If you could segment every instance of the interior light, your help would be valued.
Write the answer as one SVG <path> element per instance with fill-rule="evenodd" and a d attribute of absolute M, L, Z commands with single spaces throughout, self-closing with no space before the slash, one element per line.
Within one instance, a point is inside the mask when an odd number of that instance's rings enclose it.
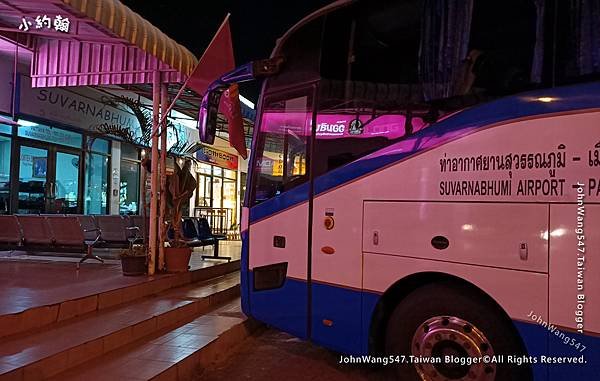
<path fill-rule="evenodd" d="M 537 100 L 544 103 L 548 103 L 552 102 L 556 100 L 556 98 L 548 97 L 538 97 Z"/>
<path fill-rule="evenodd" d="M 28 127 L 32 127 L 37 126 L 40 124 L 33 122 L 21 119 L 19 119 L 18 122 L 19 125 L 21 126 Z"/>

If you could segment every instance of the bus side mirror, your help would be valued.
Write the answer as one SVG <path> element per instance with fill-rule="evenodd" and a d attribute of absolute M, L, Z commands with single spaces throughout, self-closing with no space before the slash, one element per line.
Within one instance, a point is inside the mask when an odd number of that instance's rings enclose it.
<path fill-rule="evenodd" d="M 218 87 L 211 90 L 207 90 L 202 99 L 199 114 L 199 133 L 201 142 L 212 145 L 215 139 L 217 127 L 217 120 L 220 100 L 224 89 L 223 87 Z"/>
<path fill-rule="evenodd" d="M 257 78 L 274 75 L 278 73 L 284 61 L 283 57 L 274 57 L 269 59 L 254 61 L 244 64 L 225 74 L 210 84 L 202 99 L 199 112 L 199 129 L 200 141 L 207 144 L 213 144 L 215 139 L 217 126 L 217 120 L 220 100 L 223 93 L 231 84 L 253 80 Z"/>

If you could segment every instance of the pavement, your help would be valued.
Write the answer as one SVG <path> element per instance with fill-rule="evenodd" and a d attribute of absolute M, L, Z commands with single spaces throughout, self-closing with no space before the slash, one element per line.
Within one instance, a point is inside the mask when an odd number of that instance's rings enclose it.
<path fill-rule="evenodd" d="M 196 375 L 195 381 L 252 380 L 321 381 L 368 381 L 389 380 L 389 374 L 380 368 L 351 364 L 339 364 L 340 354 L 301 340 L 282 332 L 272 329 L 266 329 L 262 333 L 248 338 L 227 358 L 220 362 L 212 365 Z"/>
<path fill-rule="evenodd" d="M 128 277 L 122 275 L 120 260 L 106 260 L 103 265 L 91 259 L 82 264 L 80 271 L 75 268 L 81 256 L 72 256 L 32 255 L 28 253 L 15 251 L 7 252 L 0 252 L 0 315 L 20 313 L 28 309 L 58 303 L 62 301 L 76 299 L 103 292 L 143 283 L 170 275 L 166 274 L 158 274 L 154 276 Z M 190 269 L 193 270 L 213 266 L 224 262 L 215 260 L 202 260 L 201 255 L 212 255 L 212 248 L 195 248 L 190 261 Z M 221 242 L 220 255 L 230 256 L 235 260 L 240 258 L 241 245 L 240 241 Z"/>

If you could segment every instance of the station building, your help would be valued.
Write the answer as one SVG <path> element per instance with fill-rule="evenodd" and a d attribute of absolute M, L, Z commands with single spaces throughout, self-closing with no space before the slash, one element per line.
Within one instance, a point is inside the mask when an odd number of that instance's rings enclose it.
<path fill-rule="evenodd" d="M 152 72 L 159 69 L 168 84 L 168 93 L 174 95 L 193 65 L 187 61 L 196 59 L 186 49 L 168 38 L 149 23 L 117 1 L 92 1 L 101 5 L 98 14 L 91 12 L 90 5 L 67 1 L 27 1 L 9 0 L 0 4 L 0 214 L 141 214 L 143 191 L 149 192 L 149 175 L 146 188 L 143 183 L 141 160 L 151 152 L 148 146 L 133 144 L 119 137 L 99 133 L 99 125 L 116 125 L 128 128 L 135 137 L 141 134 L 140 125 L 132 110 L 113 101 L 121 96 L 138 101 L 143 109 L 152 112 Z M 216 229 L 225 232 L 236 228 L 239 221 L 248 163 L 229 145 L 225 119 L 221 120 L 219 133 L 214 146 L 204 146 L 198 143 L 197 115 L 201 97 L 187 89 L 169 116 L 170 129 L 168 133 L 167 146 L 187 147 L 187 154 L 198 158 L 193 171 L 199 185 L 189 204 L 189 215 L 208 216 Z M 243 98 L 242 109 L 246 130 L 250 133 L 255 107 Z M 139 43 L 127 25 L 146 35 L 160 36 L 152 46 L 149 41 Z M 70 19 L 70 29 L 66 31 L 52 28 L 57 17 Z M 127 67 L 114 62 L 127 62 L 127 58 L 139 59 L 140 65 Z M 113 59 L 106 65 L 106 49 L 110 49 Z M 185 152 L 175 152 L 169 160 L 177 160 Z M 179 51 L 179 60 L 164 58 L 170 53 L 172 58 L 176 55 L 173 51 Z M 50 22 L 39 27 L 37 21 L 48 18 Z M 115 32 L 116 20 L 126 26 Z M 113 17 L 112 28 L 107 27 Z"/>

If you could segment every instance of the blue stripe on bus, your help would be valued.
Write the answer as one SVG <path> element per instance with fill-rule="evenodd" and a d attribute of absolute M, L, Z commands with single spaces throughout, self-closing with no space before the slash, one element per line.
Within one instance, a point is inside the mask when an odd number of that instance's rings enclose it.
<path fill-rule="evenodd" d="M 277 212 L 288 208 L 295 205 L 299 204 L 308 200 L 309 183 L 305 183 L 288 191 L 286 191 L 251 208 L 250 207 L 249 221 L 254 222 L 264 218 Z"/>
<path fill-rule="evenodd" d="M 361 291 L 319 283 L 312 283 L 312 298 L 311 341 L 342 353 L 356 355 L 363 354 L 362 336 L 361 317 Z M 331 321 L 331 326 L 325 325 L 324 320 Z"/>
<path fill-rule="evenodd" d="M 307 339 L 307 320 L 308 310 L 307 285 L 306 281 L 287 278 L 282 287 L 276 289 L 257 291 L 252 290 L 253 280 L 253 271 L 248 271 L 248 284 L 250 299 L 250 315 L 256 319 L 266 323 L 302 339 Z"/>
<path fill-rule="evenodd" d="M 549 89 L 539 90 L 507 97 L 484 103 L 458 113 L 412 135 L 415 140 L 421 139 L 426 142 L 428 137 L 436 137 L 437 142 L 446 135 L 469 129 L 474 131 L 496 123 L 503 122 L 525 117 L 570 111 L 596 108 L 600 107 L 600 82 L 594 82 L 585 84 Z M 425 143 L 408 152 L 360 159 L 336 169 L 315 179 L 315 195 L 322 193 L 424 150 L 431 148 L 431 143 Z M 308 200 L 308 183 L 301 186 L 284 192 L 273 198 L 251 208 L 250 213 L 250 222 L 254 222 L 285 209 Z M 557 100 L 550 102 L 542 102 L 534 100 L 540 97 L 551 97 Z"/>
<path fill-rule="evenodd" d="M 540 329 L 534 324 L 513 320 L 513 323 L 522 340 L 526 350 L 529 355 L 538 357 L 544 355 L 548 355 L 549 351 L 548 346 L 548 336 L 547 331 Z M 544 381 L 548 380 L 548 366 L 539 363 L 532 365 L 534 380 Z"/>

